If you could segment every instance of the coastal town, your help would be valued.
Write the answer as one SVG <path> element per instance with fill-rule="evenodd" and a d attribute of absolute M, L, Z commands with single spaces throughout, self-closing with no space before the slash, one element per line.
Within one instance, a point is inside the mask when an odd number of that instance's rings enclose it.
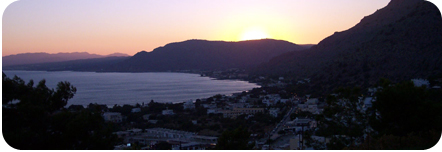
<path fill-rule="evenodd" d="M 319 147 L 325 147 L 331 140 L 325 136 L 315 135 L 318 125 L 322 123 L 315 118 L 323 113 L 325 107 L 328 106 L 325 98 L 320 96 L 316 97 L 306 94 L 299 94 L 287 91 L 286 86 L 292 83 L 281 77 L 274 79 L 263 77 L 258 77 L 253 80 L 262 86 L 249 91 L 245 91 L 228 95 L 217 95 L 207 98 L 171 103 L 158 103 L 153 100 L 133 105 L 116 105 L 109 107 L 105 105 L 89 104 L 86 108 L 100 111 L 105 121 L 114 124 L 114 134 L 123 140 L 113 149 L 160 149 L 183 150 L 199 150 L 214 149 L 221 135 L 227 130 L 233 130 L 239 127 L 245 127 L 250 134 L 247 138 L 248 144 L 254 147 L 251 149 L 274 150 L 288 150 L 315 149 L 313 141 L 321 141 Z M 373 96 L 377 88 L 370 88 L 365 95 L 358 98 L 358 110 L 362 113 L 367 113 L 370 109 L 374 100 Z M 210 76 L 216 78 L 234 79 L 243 76 L 231 70 L 227 72 L 219 72 L 215 75 L 200 74 L 202 76 Z M 428 80 L 418 79 L 413 79 L 415 86 L 430 86 Z M 308 78 L 296 81 L 296 85 L 307 85 L 311 81 Z M 82 110 L 84 106 L 72 105 L 67 109 L 73 111 Z M 432 89 L 441 89 L 436 84 Z M 363 136 L 368 136 L 369 130 Z"/>

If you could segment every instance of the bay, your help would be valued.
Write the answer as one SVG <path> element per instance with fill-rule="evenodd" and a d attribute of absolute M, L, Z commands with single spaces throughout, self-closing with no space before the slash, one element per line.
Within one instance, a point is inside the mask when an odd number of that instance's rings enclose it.
<path fill-rule="evenodd" d="M 55 88 L 57 83 L 61 81 L 67 81 L 77 88 L 77 92 L 73 98 L 69 100 L 67 106 L 74 104 L 77 105 L 87 105 L 90 103 L 104 104 L 110 106 L 128 104 L 132 105 L 145 103 L 146 104 L 152 100 L 162 103 L 172 103 L 207 98 L 217 94 L 224 94 L 228 95 L 234 93 L 250 90 L 261 86 L 256 84 L 243 81 L 233 80 L 217 80 L 206 77 L 202 77 L 198 74 L 178 73 L 107 73 L 85 72 L 61 71 L 52 72 L 42 71 L 3 71 L 7 76 L 11 78 L 15 75 L 23 79 L 26 83 L 33 78 L 35 86 L 42 79 L 46 79 L 46 85 L 50 88 Z"/>

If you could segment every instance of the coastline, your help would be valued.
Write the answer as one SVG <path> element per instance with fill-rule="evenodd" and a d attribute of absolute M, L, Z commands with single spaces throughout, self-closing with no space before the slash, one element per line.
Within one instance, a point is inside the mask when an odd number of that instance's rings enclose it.
<path fill-rule="evenodd" d="M 143 102 L 146 103 L 146 101 L 154 100 L 155 102 L 162 103 L 167 104 L 165 103 L 174 104 L 178 104 L 186 102 L 190 100 L 196 101 L 196 99 L 206 99 L 214 96 L 219 94 L 227 96 L 230 96 L 234 94 L 240 93 L 244 91 L 249 91 L 255 88 L 259 88 L 263 86 L 256 83 L 251 83 L 250 81 L 246 81 L 243 79 L 221 79 L 213 77 L 207 77 L 211 80 L 216 80 L 239 81 L 244 82 L 258 86 L 249 89 L 238 91 L 233 91 L 230 93 L 215 93 L 208 95 L 203 95 L 202 97 L 194 98 L 182 98 L 174 101 L 170 101 L 162 102 L 162 99 L 154 98 L 156 97 L 148 98 L 144 101 L 140 100 L 138 102 L 132 98 L 127 100 L 129 102 L 125 103 L 117 103 L 117 105 L 126 105 L 124 104 L 131 105 L 142 104 Z M 55 72 L 69 72 L 92 73 L 103 74 L 110 73 L 114 73 L 118 74 L 123 73 L 121 74 L 128 73 L 137 73 L 135 74 L 144 73 L 156 73 L 161 74 L 166 73 L 171 73 L 190 74 L 195 76 L 193 77 L 202 77 L 199 73 L 191 72 L 176 71 L 158 72 L 106 72 L 88 71 L 84 71 L 62 70 L 64 71 L 59 70 L 55 71 L 45 70 L 3 70 L 4 72 L 8 72 L 8 71 L 13 73 L 18 72 L 46 72 L 50 73 Z M 75 95 L 74 98 L 64 107 L 67 107 L 71 105 L 81 105 L 84 107 L 88 106 L 90 104 L 103 104 L 107 106 L 108 107 L 112 107 L 116 104 L 111 102 L 109 103 L 98 102 L 94 101 L 95 99 L 90 100 L 83 103 L 77 103 L 82 99 L 81 101 L 86 101 L 81 98 L 82 97 L 76 99 Z M 7 76 L 12 78 L 15 74 L 7 74 Z M 38 81 L 42 80 L 39 78 L 30 78 Z M 29 80 L 25 79 L 26 83 Z M 23 76 L 18 75 L 17 76 L 21 77 Z M 47 80 L 48 79 L 43 77 L 45 76 L 42 77 Z M 72 100 L 76 100 L 74 101 L 72 103 Z"/>

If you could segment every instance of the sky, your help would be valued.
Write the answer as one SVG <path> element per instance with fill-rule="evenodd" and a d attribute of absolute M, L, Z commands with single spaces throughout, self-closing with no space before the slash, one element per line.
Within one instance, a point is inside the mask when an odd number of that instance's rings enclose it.
<path fill-rule="evenodd" d="M 316 44 L 337 31 L 344 31 L 355 25 L 364 17 L 387 5 L 390 0 L 253 0 L 22 0 L 9 3 L 3 13 L 2 24 L 2 56 L 21 53 L 44 52 L 50 53 L 67 52 L 86 52 L 105 55 L 117 52 L 133 55 L 143 50 L 149 51 L 172 42 L 179 42 L 191 39 L 201 39 L 219 41 L 238 41 L 251 39 L 268 38 L 283 40 L 298 44 Z"/>

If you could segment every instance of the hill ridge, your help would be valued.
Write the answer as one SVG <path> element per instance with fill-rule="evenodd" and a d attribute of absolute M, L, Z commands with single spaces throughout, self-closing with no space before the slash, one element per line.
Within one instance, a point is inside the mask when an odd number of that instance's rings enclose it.
<path fill-rule="evenodd" d="M 333 88 L 340 86 L 358 86 L 365 87 L 373 85 L 382 77 L 390 79 L 394 81 L 401 81 L 417 77 L 424 78 L 442 73 L 442 29 L 442 20 L 439 9 L 432 3 L 422 0 L 412 0 L 408 1 L 400 0 L 393 0 L 385 7 L 368 16 L 364 17 L 359 23 L 345 31 L 338 32 L 326 38 L 310 49 L 303 51 L 291 52 L 275 57 L 268 62 L 259 66 L 254 73 L 257 74 L 283 75 L 287 77 L 300 78 L 312 78 L 313 83 L 312 88 L 329 91 Z"/>
<path fill-rule="evenodd" d="M 181 70 L 206 70 L 236 68 L 245 68 L 252 67 L 269 60 L 270 58 L 283 53 L 293 51 L 305 49 L 303 47 L 286 41 L 270 39 L 253 40 L 236 42 L 215 41 L 191 39 L 180 42 L 172 42 L 160 47 L 156 48 L 150 52 L 142 51 L 135 54 L 135 55 L 119 64 L 108 68 L 109 71 L 132 72 L 170 71 Z"/>

